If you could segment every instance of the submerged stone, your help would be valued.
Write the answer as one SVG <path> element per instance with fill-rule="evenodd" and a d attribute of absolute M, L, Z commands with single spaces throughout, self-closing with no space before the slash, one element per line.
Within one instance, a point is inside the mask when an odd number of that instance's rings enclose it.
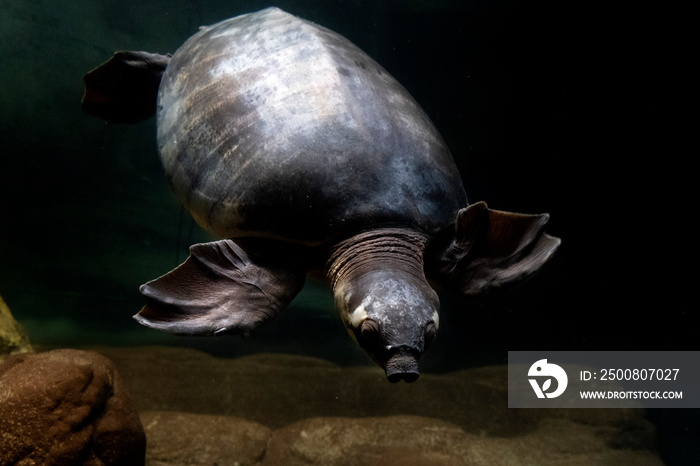
<path fill-rule="evenodd" d="M 97 353 L 65 349 L 36 354 L 10 356 L 0 367 L 0 464 L 111 465 L 144 465 L 146 441 L 144 432 L 126 387 L 111 361 Z"/>
<path fill-rule="evenodd" d="M 33 351 L 28 337 L 18 322 L 13 317 L 8 306 L 0 295 L 0 363 L 9 355 L 25 353 Z"/>
<path fill-rule="evenodd" d="M 141 414 L 141 418 L 148 440 L 147 462 L 148 466 L 223 465 L 232 464 L 241 465 L 257 464 L 262 460 L 272 433 L 270 429 L 258 423 L 229 416 L 206 415 L 177 412 L 159 412 L 149 411 Z"/>

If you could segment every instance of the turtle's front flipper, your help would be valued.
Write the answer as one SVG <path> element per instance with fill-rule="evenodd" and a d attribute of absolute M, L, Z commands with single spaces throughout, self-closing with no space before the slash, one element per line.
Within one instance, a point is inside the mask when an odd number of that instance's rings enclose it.
<path fill-rule="evenodd" d="M 546 234 L 544 229 L 549 219 L 547 214 L 535 215 L 521 214 L 489 209 L 484 202 L 479 202 L 460 210 L 457 216 L 453 241 L 438 258 L 437 271 L 444 278 L 447 285 L 457 289 L 467 296 L 478 296 L 492 291 L 507 289 L 518 284 L 533 274 L 550 259 L 561 243 L 560 239 Z"/>
<path fill-rule="evenodd" d="M 148 302 L 134 318 L 143 325 L 170 333 L 184 335 L 216 335 L 228 333 L 246 333 L 277 316 L 292 300 L 304 285 L 305 270 L 274 260 L 270 262 L 257 260 L 253 262 L 244 250 L 230 239 L 194 245 L 190 248 L 190 257 L 181 265 L 167 274 L 141 286 L 140 290 Z"/>
<path fill-rule="evenodd" d="M 101 118 L 110 123 L 137 123 L 146 119 L 156 113 L 157 96 L 162 76 L 170 61 L 170 56 L 138 51 L 117 51 L 111 59 L 84 75 L 85 91 L 82 102 L 82 109 L 87 113 Z"/>

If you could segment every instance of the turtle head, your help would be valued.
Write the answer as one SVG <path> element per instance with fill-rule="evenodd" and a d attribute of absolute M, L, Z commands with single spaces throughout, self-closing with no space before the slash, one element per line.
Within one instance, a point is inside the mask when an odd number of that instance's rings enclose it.
<path fill-rule="evenodd" d="M 433 341 L 439 324 L 438 312 L 439 302 L 436 294 L 425 281 L 423 284 L 419 278 L 396 270 L 383 269 L 366 273 L 349 284 L 340 296 L 336 295 L 338 309 L 349 332 L 374 361 L 384 369 L 389 382 L 405 381 L 414 382 L 419 376 L 418 361 Z"/>
<path fill-rule="evenodd" d="M 405 254 L 414 248 L 408 247 L 397 254 L 402 248 L 396 246 L 396 237 L 389 241 L 379 241 L 385 245 L 374 243 L 371 248 L 353 248 L 356 254 L 351 254 L 342 267 L 346 273 L 330 274 L 333 282 L 336 306 L 349 333 L 375 362 L 384 369 L 389 382 L 413 382 L 419 377 L 418 362 L 434 339 L 439 325 L 438 313 L 439 303 L 437 295 L 427 282 L 423 274 L 421 254 Z M 387 243 L 392 243 L 393 247 L 385 247 Z"/>

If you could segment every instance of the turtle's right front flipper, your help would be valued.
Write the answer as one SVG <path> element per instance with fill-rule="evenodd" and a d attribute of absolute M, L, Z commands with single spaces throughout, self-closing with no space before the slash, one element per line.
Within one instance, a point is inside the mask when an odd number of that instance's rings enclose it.
<path fill-rule="evenodd" d="M 288 265 L 283 266 L 277 261 L 253 261 L 245 251 L 230 239 L 194 245 L 190 247 L 190 257 L 181 265 L 167 274 L 141 286 L 140 290 L 148 302 L 134 318 L 143 325 L 170 333 L 182 335 L 216 335 L 230 333 L 247 333 L 278 315 L 292 300 L 304 285 L 305 269 L 293 269 Z"/>
<path fill-rule="evenodd" d="M 157 95 L 162 77 L 170 61 L 170 56 L 138 51 L 117 51 L 111 59 L 84 75 L 85 91 L 82 102 L 82 110 L 89 114 L 103 119 L 110 123 L 137 123 L 151 117 L 156 111 Z"/>

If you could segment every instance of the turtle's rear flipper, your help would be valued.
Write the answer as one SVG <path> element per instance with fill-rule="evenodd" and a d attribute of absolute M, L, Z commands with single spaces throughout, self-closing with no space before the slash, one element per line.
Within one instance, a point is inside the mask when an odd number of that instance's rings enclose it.
<path fill-rule="evenodd" d="M 305 270 L 295 269 L 286 264 L 253 262 L 245 251 L 230 239 L 213 242 L 193 245 L 190 249 L 190 257 L 181 265 L 167 274 L 141 286 L 140 290 L 148 302 L 134 318 L 143 325 L 170 333 L 182 335 L 216 335 L 230 333 L 247 333 L 278 315 L 304 286 Z"/>
<path fill-rule="evenodd" d="M 110 123 L 137 123 L 146 119 L 153 115 L 156 110 L 157 95 L 162 76 L 170 60 L 170 56 L 137 51 L 117 51 L 111 59 L 84 75 L 85 91 L 82 102 L 82 109 L 88 114 L 99 117 Z"/>

